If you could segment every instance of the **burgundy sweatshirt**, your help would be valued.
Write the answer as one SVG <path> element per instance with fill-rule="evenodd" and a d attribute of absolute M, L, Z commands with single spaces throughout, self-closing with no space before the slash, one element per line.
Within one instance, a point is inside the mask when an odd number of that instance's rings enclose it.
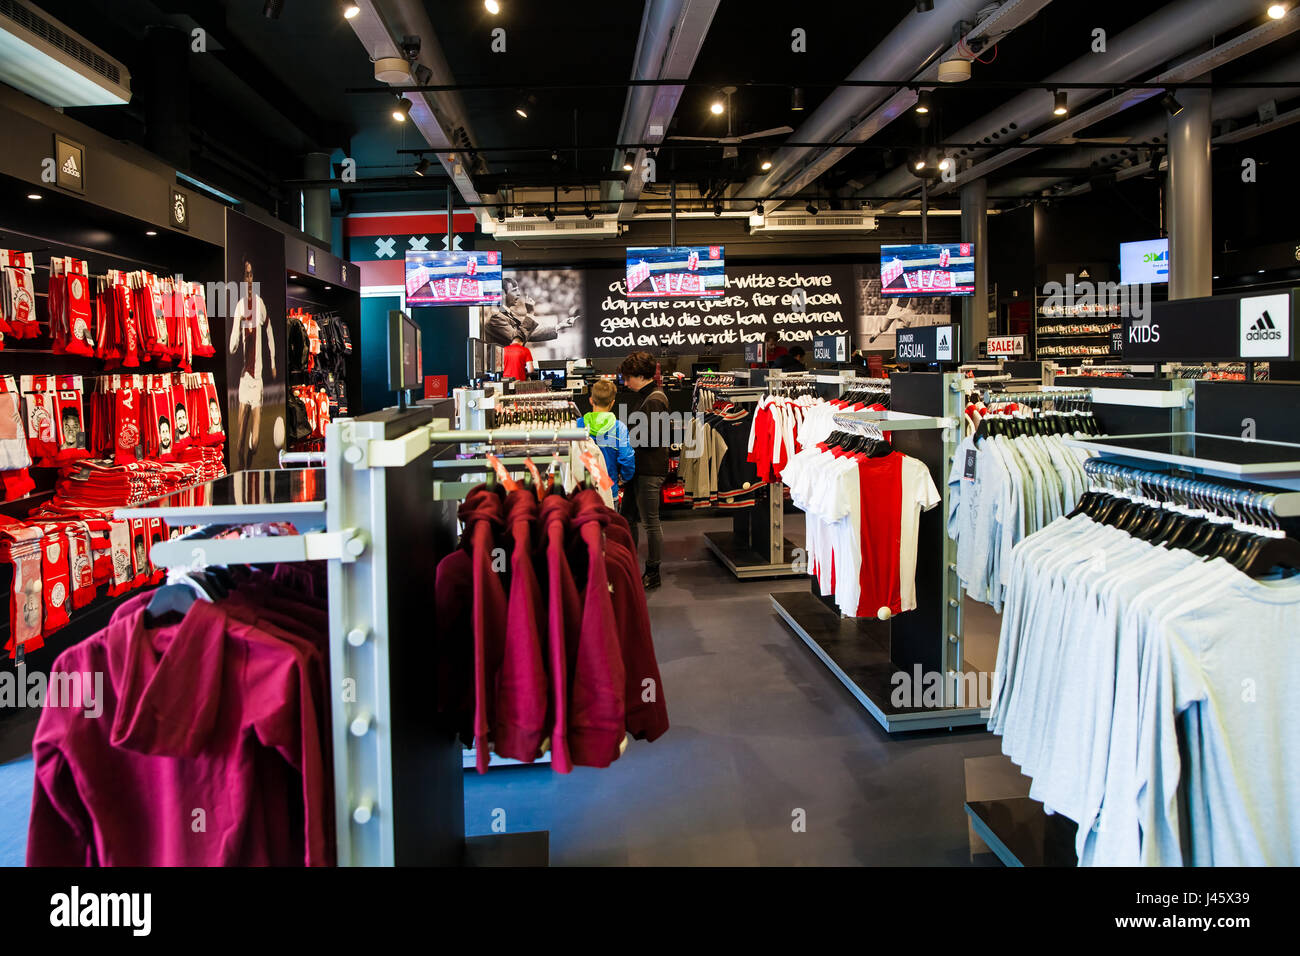
<path fill-rule="evenodd" d="M 52 669 L 60 673 L 103 674 L 101 717 L 88 717 L 83 706 L 45 706 L 33 742 L 35 781 L 27 854 L 28 865 L 321 865 L 328 862 L 327 831 L 332 822 L 321 811 L 327 786 L 318 728 L 314 726 L 310 663 L 295 647 L 227 614 L 220 606 L 198 600 L 179 623 L 146 630 L 143 606 L 60 655 Z"/>
<path fill-rule="evenodd" d="M 494 741 L 496 754 L 530 763 L 539 755 L 541 745 L 550 728 L 547 722 L 548 688 L 542 649 L 542 637 L 546 629 L 545 608 L 533 563 L 533 536 L 539 504 L 532 492 L 520 489 L 510 493 L 506 501 L 507 538 L 511 546 L 509 595 L 504 652 L 495 683 Z"/>
<path fill-rule="evenodd" d="M 576 660 L 570 685 L 568 741 L 574 765 L 605 767 L 618 758 L 624 734 L 626 677 L 611 594 L 611 585 L 606 565 L 604 529 L 598 509 L 575 506 L 571 520 L 570 567 L 576 571 L 585 565 L 585 585 L 581 626 Z"/>
<path fill-rule="evenodd" d="M 625 691 L 626 730 L 635 738 L 653 741 L 667 731 L 669 724 L 663 686 L 654 649 L 647 604 L 638 561 L 626 519 L 604 505 L 596 491 L 581 491 L 574 498 L 575 514 L 595 514 L 605 531 L 605 558 L 626 680 Z"/>
<path fill-rule="evenodd" d="M 541 528 L 538 575 L 546 596 L 546 659 L 550 685 L 548 716 L 551 729 L 552 766 L 558 773 L 569 773 L 573 767 L 569 744 L 569 689 L 577 654 L 582 623 L 583 604 L 565 555 L 565 542 L 571 502 L 557 494 L 551 494 L 540 503 L 539 520 Z"/>

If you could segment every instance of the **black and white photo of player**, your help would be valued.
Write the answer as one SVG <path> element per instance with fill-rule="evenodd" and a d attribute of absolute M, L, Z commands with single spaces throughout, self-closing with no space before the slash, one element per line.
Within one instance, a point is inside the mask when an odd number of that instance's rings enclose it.
<path fill-rule="evenodd" d="M 858 292 L 857 326 L 854 338 L 854 349 L 891 352 L 895 345 L 895 334 L 898 329 L 947 324 L 952 321 L 950 299 L 946 297 L 886 296 L 881 294 L 879 264 L 863 265 L 857 282 Z"/>
<path fill-rule="evenodd" d="M 508 346 L 514 335 L 521 334 L 535 360 L 573 358 L 586 354 L 585 302 L 582 273 L 577 270 L 511 270 L 503 277 L 503 300 L 500 306 L 484 307 L 480 337 L 487 343 Z"/>

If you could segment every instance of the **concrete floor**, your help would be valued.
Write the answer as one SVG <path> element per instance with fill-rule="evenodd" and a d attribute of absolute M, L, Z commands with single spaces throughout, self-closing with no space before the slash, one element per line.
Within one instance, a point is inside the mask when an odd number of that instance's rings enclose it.
<path fill-rule="evenodd" d="M 971 860 L 965 804 L 965 758 L 997 755 L 998 740 L 980 729 L 888 736 L 776 616 L 766 595 L 775 590 L 807 589 L 807 579 L 739 582 L 704 549 L 702 532 L 729 529 L 730 519 L 692 518 L 665 521 L 664 587 L 651 593 L 649 605 L 672 729 L 655 743 L 632 742 L 622 758 L 606 770 L 582 768 L 565 777 L 544 766 L 495 768 L 486 775 L 466 773 L 466 830 L 471 835 L 490 833 L 494 817 L 504 812 L 506 831 L 550 830 L 551 865 L 969 865 Z M 787 537 L 802 544 L 802 514 L 787 515 Z M 794 830 L 795 818 L 806 820 L 803 832 Z"/>

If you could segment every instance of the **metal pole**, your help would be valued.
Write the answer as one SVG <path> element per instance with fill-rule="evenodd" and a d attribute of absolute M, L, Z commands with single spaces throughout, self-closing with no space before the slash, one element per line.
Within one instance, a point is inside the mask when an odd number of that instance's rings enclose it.
<path fill-rule="evenodd" d="M 675 179 L 670 181 L 670 247 L 676 247 L 676 202 Z"/>
<path fill-rule="evenodd" d="M 446 217 L 447 239 L 447 251 L 454 251 L 453 222 L 453 207 L 452 186 L 449 184 L 446 188 L 446 198 L 447 210 Z"/>
<path fill-rule="evenodd" d="M 961 192 L 961 234 L 964 241 L 974 244 L 974 294 L 963 299 L 963 308 L 961 341 L 963 361 L 972 361 L 977 353 L 977 343 L 986 339 L 988 326 L 988 264 L 987 197 L 987 180 L 982 177 L 963 186 Z"/>
<path fill-rule="evenodd" d="M 921 233 L 922 243 L 928 243 L 928 181 L 923 179 L 922 184 L 921 199 L 922 203 L 921 208 Z"/>
<path fill-rule="evenodd" d="M 1189 90 L 1179 95 L 1183 108 L 1177 115 L 1169 118 L 1169 163 L 1166 199 L 1168 208 L 1170 281 L 1169 296 L 1170 300 L 1212 295 L 1212 194 L 1210 144 L 1212 134 L 1211 119 L 1211 93 L 1203 90 Z"/>

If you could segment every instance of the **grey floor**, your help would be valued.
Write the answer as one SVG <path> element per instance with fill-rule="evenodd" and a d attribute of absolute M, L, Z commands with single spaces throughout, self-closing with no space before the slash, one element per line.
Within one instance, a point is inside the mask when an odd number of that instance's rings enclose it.
<path fill-rule="evenodd" d="M 664 584 L 649 597 L 652 625 L 671 723 L 669 732 L 655 743 L 632 742 L 623 757 L 607 770 L 580 768 L 564 777 L 544 766 L 495 768 L 484 776 L 466 773 L 466 830 L 471 835 L 491 833 L 495 819 L 510 832 L 549 829 L 552 865 L 971 865 L 963 761 L 998 754 L 997 739 L 977 729 L 888 736 L 774 614 L 767 595 L 774 590 L 807 589 L 807 579 L 738 582 L 704 549 L 702 532 L 729 529 L 730 519 L 685 518 L 665 522 Z M 788 537 L 801 545 L 802 515 L 787 515 Z"/>

